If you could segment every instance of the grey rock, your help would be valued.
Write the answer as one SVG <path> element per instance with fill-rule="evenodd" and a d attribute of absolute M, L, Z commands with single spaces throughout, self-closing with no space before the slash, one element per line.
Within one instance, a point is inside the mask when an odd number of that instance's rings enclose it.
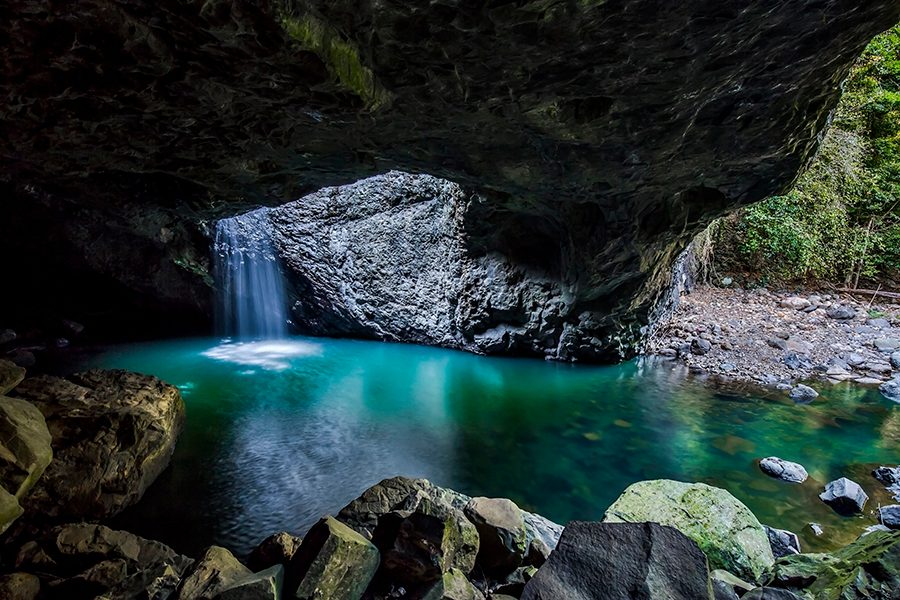
<path fill-rule="evenodd" d="M 713 596 L 706 558 L 694 542 L 676 530 L 653 523 L 595 523 L 573 522 L 566 527 L 558 545 L 547 562 L 527 584 L 521 596 L 522 600 L 548 600 L 565 598 L 569 600 L 605 599 L 614 600 L 652 600 L 658 598 L 668 598 L 672 600 L 712 600 Z"/>
<path fill-rule="evenodd" d="M 812 369 L 813 365 L 808 356 L 789 351 L 784 354 L 783 363 L 789 368 L 793 370 L 802 369 Z"/>
<path fill-rule="evenodd" d="M 528 548 L 526 527 L 524 517 L 517 505 L 510 500 L 478 497 L 471 500 L 465 508 L 465 515 L 476 526 L 480 543 L 478 554 L 478 562 L 487 572 L 508 574 L 521 565 Z"/>
<path fill-rule="evenodd" d="M 761 460 L 759 466 L 761 470 L 769 476 L 789 482 L 796 483 L 802 483 L 808 478 L 808 474 L 805 468 L 798 463 L 787 461 L 777 457 L 768 457 Z"/>
<path fill-rule="evenodd" d="M 839 320 L 850 320 L 856 318 L 856 311 L 851 307 L 845 305 L 835 304 L 830 307 L 826 310 L 826 314 L 829 318 Z"/>
<path fill-rule="evenodd" d="M 884 353 L 892 352 L 900 348 L 900 339 L 894 338 L 876 338 L 872 343 L 875 348 L 881 352 L 886 352 Z"/>
<path fill-rule="evenodd" d="M 781 557 L 801 553 L 800 545 L 798 536 L 792 532 L 785 530 L 773 528 L 764 525 L 767 533 L 772 551 L 776 559 Z"/>
<path fill-rule="evenodd" d="M 814 522 L 812 522 L 807 525 L 810 529 L 814 535 L 819 536 L 823 535 L 824 531 L 823 527 L 819 524 Z"/>
<path fill-rule="evenodd" d="M 802 597 L 790 591 L 783 589 L 768 587 L 755 588 L 742 596 L 742 600 L 803 600 Z"/>
<path fill-rule="evenodd" d="M 826 484 L 825 491 L 819 495 L 819 498 L 840 514 L 847 515 L 861 513 L 868 499 L 867 495 L 858 483 L 843 477 Z"/>
<path fill-rule="evenodd" d="M 879 508 L 879 519 L 883 525 L 891 529 L 900 529 L 900 505 L 891 505 L 887 506 L 883 506 Z"/>
<path fill-rule="evenodd" d="M 891 325 L 890 321 L 884 318 L 874 318 L 866 320 L 866 324 L 872 327 L 879 329 L 890 329 Z"/>
<path fill-rule="evenodd" d="M 850 366 L 855 367 L 859 367 L 866 363 L 866 358 L 858 353 L 850 353 L 847 357 L 847 362 Z"/>
<path fill-rule="evenodd" d="M 900 370 L 900 351 L 895 351 L 890 356 L 890 363 L 893 368 Z"/>
<path fill-rule="evenodd" d="M 872 471 L 873 476 L 880 482 L 887 487 L 898 485 L 900 485 L 900 466 L 894 467 L 881 466 Z"/>
<path fill-rule="evenodd" d="M 883 383 L 879 386 L 879 390 L 883 396 L 895 402 L 900 402 L 900 375 L 891 380 Z"/>
<path fill-rule="evenodd" d="M 811 305 L 810 301 L 805 298 L 796 296 L 792 296 L 781 300 L 780 305 L 785 308 L 791 308 L 797 310 L 801 310 L 806 308 Z"/>
<path fill-rule="evenodd" d="M 714 600 L 739 600 L 740 598 L 733 587 L 726 582 L 713 579 L 712 582 L 714 594 Z"/>
<path fill-rule="evenodd" d="M 889 532 L 892 530 L 885 525 L 879 524 L 871 525 L 865 528 L 859 537 L 863 537 L 870 534 L 878 532 Z"/>
<path fill-rule="evenodd" d="M 789 395 L 795 401 L 799 403 L 805 403 L 810 402 L 819 396 L 818 392 L 812 388 L 803 384 L 798 384 L 792 388 Z"/>
<path fill-rule="evenodd" d="M 781 350 L 787 350 L 787 343 L 785 339 L 777 338 L 770 338 L 766 340 L 767 344 L 772 347 Z"/>

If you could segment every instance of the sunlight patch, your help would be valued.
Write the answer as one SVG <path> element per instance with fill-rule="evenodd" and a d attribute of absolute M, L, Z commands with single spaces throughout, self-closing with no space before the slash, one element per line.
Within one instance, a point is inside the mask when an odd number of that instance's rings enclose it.
<path fill-rule="evenodd" d="M 202 355 L 220 361 L 261 368 L 267 370 L 284 370 L 291 367 L 290 360 L 297 357 L 321 355 L 323 349 L 320 345 L 307 342 L 284 340 L 270 340 L 257 342 L 237 343 L 227 342 L 203 352 Z"/>

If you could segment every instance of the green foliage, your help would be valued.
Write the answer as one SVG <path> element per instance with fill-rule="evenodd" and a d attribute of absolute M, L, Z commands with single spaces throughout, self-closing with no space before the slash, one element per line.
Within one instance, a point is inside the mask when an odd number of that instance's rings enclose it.
<path fill-rule="evenodd" d="M 771 198 L 742 210 L 715 227 L 715 267 L 718 272 L 741 272 L 751 274 L 763 282 L 826 281 L 855 284 L 861 280 L 880 280 L 900 277 L 900 29 L 899 25 L 872 41 L 851 72 L 832 123 L 815 160 L 786 195 Z"/>

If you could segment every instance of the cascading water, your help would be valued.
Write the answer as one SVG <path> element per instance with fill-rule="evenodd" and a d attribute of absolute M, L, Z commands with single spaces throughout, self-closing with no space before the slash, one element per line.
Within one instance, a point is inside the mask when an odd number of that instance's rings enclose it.
<path fill-rule="evenodd" d="M 240 341 L 284 338 L 287 333 L 287 301 L 284 282 L 269 230 L 267 210 L 263 208 L 238 216 L 217 221 L 214 249 L 216 282 L 219 295 L 217 306 L 217 324 L 221 334 Z"/>

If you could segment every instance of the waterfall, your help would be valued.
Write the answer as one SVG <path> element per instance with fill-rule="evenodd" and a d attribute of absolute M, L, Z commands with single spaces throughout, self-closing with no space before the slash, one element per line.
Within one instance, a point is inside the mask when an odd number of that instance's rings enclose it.
<path fill-rule="evenodd" d="M 250 340 L 282 338 L 287 334 L 287 302 L 283 277 L 279 267 L 279 263 L 269 231 L 268 210 L 264 208 L 235 217 L 217 221 L 214 249 L 215 259 L 215 274 L 218 294 L 217 311 L 217 325 L 221 334 L 243 341 Z"/>

